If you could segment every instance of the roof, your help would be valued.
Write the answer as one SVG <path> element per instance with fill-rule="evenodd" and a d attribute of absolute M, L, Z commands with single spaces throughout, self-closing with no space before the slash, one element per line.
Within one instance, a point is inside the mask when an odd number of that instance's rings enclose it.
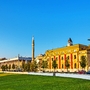
<path fill-rule="evenodd" d="M 20 57 L 17 59 L 22 60 L 32 60 L 32 58 L 30 57 Z"/>
<path fill-rule="evenodd" d="M 58 48 L 50 49 L 52 50 L 47 50 L 46 52 L 55 50 L 59 49 L 63 49 L 75 47 L 76 46 L 80 48 L 82 46 L 89 47 L 87 45 L 79 44 L 75 44 L 71 46 L 66 46 Z"/>
<path fill-rule="evenodd" d="M 15 57 L 17 58 L 13 58 L 0 61 L 0 63 L 11 61 L 22 60 L 32 60 L 32 58 L 30 57 Z"/>

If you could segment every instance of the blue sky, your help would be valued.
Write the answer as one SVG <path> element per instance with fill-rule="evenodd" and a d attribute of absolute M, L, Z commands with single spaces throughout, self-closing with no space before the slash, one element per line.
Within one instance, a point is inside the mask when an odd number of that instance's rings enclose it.
<path fill-rule="evenodd" d="M 11 58 L 16 56 L 19 54 L 22 56 L 31 56 L 31 46 L 32 36 L 36 37 L 35 38 L 35 56 L 36 56 L 42 53 L 45 53 L 46 50 L 55 48 L 62 47 L 67 45 L 67 41 L 69 37 L 71 37 L 73 41 L 74 44 L 79 44 L 77 43 L 88 45 L 90 44 L 90 42 L 86 40 L 89 38 L 90 38 L 90 0 L 0 0 L 0 57 L 4 57 Z"/>

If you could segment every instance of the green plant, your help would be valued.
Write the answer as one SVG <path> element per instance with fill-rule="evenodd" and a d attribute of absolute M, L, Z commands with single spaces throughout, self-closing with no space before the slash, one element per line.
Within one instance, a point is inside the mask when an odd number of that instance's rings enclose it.
<path fill-rule="evenodd" d="M 9 72 L 11 68 L 11 65 L 10 63 L 8 69 L 9 67 Z"/>
<path fill-rule="evenodd" d="M 52 66 L 54 69 L 53 76 L 55 76 L 55 69 L 57 68 L 57 64 L 55 59 L 54 61 L 53 59 Z"/>
<path fill-rule="evenodd" d="M 6 63 L 5 68 L 6 72 L 8 69 L 8 65 Z"/>
<path fill-rule="evenodd" d="M 23 60 L 22 65 L 21 67 L 24 72 L 25 70 L 25 62 Z"/>
<path fill-rule="evenodd" d="M 80 64 L 83 70 L 83 67 L 85 70 L 86 64 L 86 56 L 81 56 L 81 59 Z"/>
<path fill-rule="evenodd" d="M 41 66 L 43 69 L 43 73 L 44 71 L 44 69 L 48 67 L 48 62 L 43 60 Z"/>
<path fill-rule="evenodd" d="M 2 65 L 1 67 L 2 71 L 5 71 L 5 65 Z"/>
<path fill-rule="evenodd" d="M 69 66 L 70 68 L 69 59 L 67 56 L 65 63 L 66 69 L 67 67 L 67 73 L 68 71 Z"/>
<path fill-rule="evenodd" d="M 12 69 L 15 69 L 15 64 L 12 64 Z"/>
<path fill-rule="evenodd" d="M 35 60 L 31 62 L 30 65 L 30 71 L 32 71 L 36 72 L 38 67 L 38 65 L 36 61 Z"/>

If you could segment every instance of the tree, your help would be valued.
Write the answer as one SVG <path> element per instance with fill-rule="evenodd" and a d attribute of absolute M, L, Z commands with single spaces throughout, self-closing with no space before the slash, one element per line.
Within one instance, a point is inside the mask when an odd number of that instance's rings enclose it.
<path fill-rule="evenodd" d="M 9 67 L 9 72 L 11 68 L 11 65 L 10 63 L 8 69 Z"/>
<path fill-rule="evenodd" d="M 42 66 L 42 62 L 43 61 L 39 60 L 38 65 L 38 69 L 41 70 Z"/>
<path fill-rule="evenodd" d="M 7 72 L 8 68 L 7 63 L 5 66 L 5 69 Z"/>
<path fill-rule="evenodd" d="M 68 69 L 70 66 L 68 57 L 67 56 L 65 63 L 66 69 L 67 67 L 67 71 L 68 73 Z"/>
<path fill-rule="evenodd" d="M 57 68 L 57 64 L 55 59 L 54 61 L 53 59 L 52 66 L 54 69 L 53 76 L 55 76 L 55 69 Z"/>
<path fill-rule="evenodd" d="M 34 61 L 30 63 L 30 71 L 32 71 L 36 72 L 38 67 L 37 63 L 38 62 Z"/>
<path fill-rule="evenodd" d="M 44 71 L 44 69 L 48 67 L 48 62 L 43 60 L 42 62 L 42 66 L 41 66 L 43 69 L 43 73 Z"/>
<path fill-rule="evenodd" d="M 85 70 L 86 64 L 86 56 L 81 56 L 81 59 L 80 64 L 83 70 L 83 67 Z"/>
<path fill-rule="evenodd" d="M 25 62 L 22 62 L 22 66 L 21 66 L 23 71 L 25 71 Z"/>
<path fill-rule="evenodd" d="M 29 72 L 30 70 L 30 62 L 24 63 L 26 62 L 22 62 L 22 67 L 23 71 L 25 71 Z"/>
<path fill-rule="evenodd" d="M 12 64 L 12 69 L 15 69 L 15 64 Z"/>
<path fill-rule="evenodd" d="M 5 71 L 5 65 L 2 65 L 1 67 L 2 71 Z"/>
<path fill-rule="evenodd" d="M 25 71 L 27 71 L 27 63 L 25 63 L 24 70 Z"/>
<path fill-rule="evenodd" d="M 26 66 L 27 65 L 26 71 L 28 71 L 29 73 L 30 69 L 30 62 L 27 62 Z"/>

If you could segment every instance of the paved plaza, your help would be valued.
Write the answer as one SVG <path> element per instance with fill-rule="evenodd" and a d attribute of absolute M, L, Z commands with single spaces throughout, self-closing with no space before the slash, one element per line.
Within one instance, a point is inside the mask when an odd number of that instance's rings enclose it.
<path fill-rule="evenodd" d="M 56 76 L 61 77 L 66 77 L 77 78 L 90 80 L 90 74 L 73 74 L 61 73 L 56 73 Z M 37 72 L 6 72 L 8 71 L 4 72 L 5 73 L 9 73 L 20 74 L 24 74 L 37 75 L 49 76 L 53 76 L 53 73 L 49 73 Z"/>
<path fill-rule="evenodd" d="M 88 74 L 72 74 L 60 73 L 56 73 L 56 76 L 65 77 L 78 78 L 90 80 L 90 75 Z M 42 75 L 49 76 L 53 76 L 53 73 L 38 73 L 30 72 L 27 74 L 38 75 Z"/>

